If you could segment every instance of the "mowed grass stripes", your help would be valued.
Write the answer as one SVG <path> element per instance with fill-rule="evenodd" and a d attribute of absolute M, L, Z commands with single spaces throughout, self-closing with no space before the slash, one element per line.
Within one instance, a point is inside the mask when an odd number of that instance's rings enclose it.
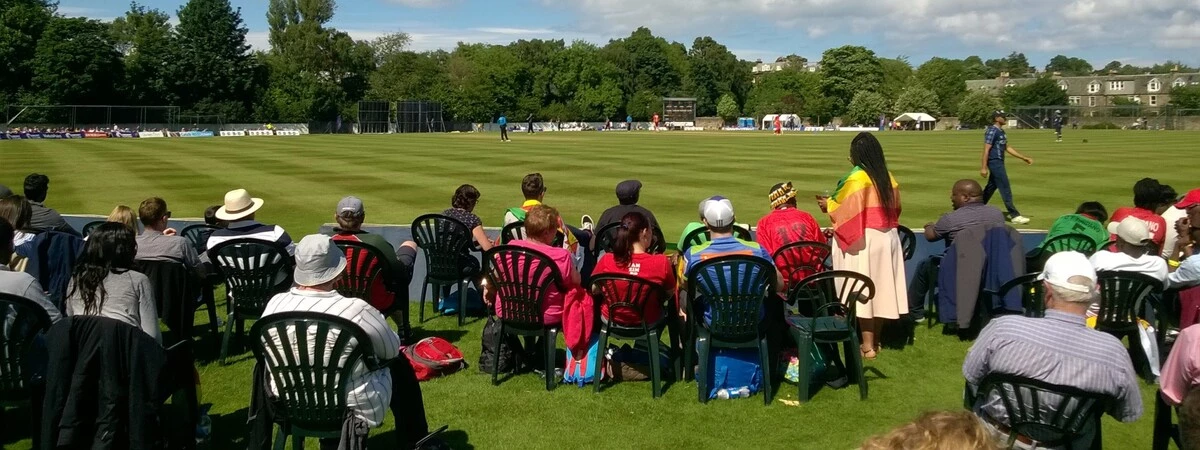
<path fill-rule="evenodd" d="M 107 214 L 117 204 L 135 206 L 149 195 L 165 197 L 176 217 L 198 217 L 206 206 L 220 203 L 226 190 L 242 187 L 267 200 L 259 219 L 283 225 L 297 238 L 330 221 L 338 198 L 354 194 L 365 200 L 370 223 L 407 223 L 420 214 L 446 209 L 456 186 L 471 182 L 484 194 L 477 209 L 487 226 L 500 226 L 504 209 L 521 203 L 520 178 L 528 172 L 541 172 L 548 182 L 547 204 L 558 207 L 572 224 L 584 213 L 596 215 L 615 202 L 614 185 L 632 177 L 643 181 L 642 204 L 655 211 L 670 240 L 695 216 L 699 200 L 718 193 L 732 199 L 741 222 L 754 223 L 769 210 L 765 193 L 775 182 L 792 181 L 801 193 L 801 206 L 826 224 L 810 197 L 834 186 L 848 170 L 849 133 L 794 134 L 778 137 L 763 133 L 512 133 L 513 143 L 500 143 L 496 134 L 469 134 L 144 140 L 0 141 L 0 182 L 19 192 L 24 175 L 36 171 L 52 176 L 49 204 L 65 213 Z M 646 383 L 619 383 L 598 395 L 566 385 L 548 394 L 534 375 L 521 375 L 497 388 L 475 369 L 422 385 L 431 424 L 450 423 L 449 441 L 461 448 L 498 448 L 853 448 L 868 436 L 913 419 L 921 410 L 961 408 L 961 362 L 969 345 L 921 327 L 917 344 L 902 351 L 886 350 L 870 365 L 870 400 L 860 403 L 856 389 L 821 390 L 810 403 L 796 407 L 779 402 L 766 409 L 758 400 L 697 402 L 694 383 L 672 385 L 662 399 L 652 400 Z M 1182 192 L 1198 185 L 1188 163 L 1197 135 L 1179 132 L 1068 131 L 1062 144 L 1048 131 L 1010 131 L 1009 143 L 1036 160 L 1030 168 L 1016 162 L 1009 165 L 1018 207 L 1041 229 L 1085 200 L 1099 200 L 1111 209 L 1132 203 L 1132 184 L 1141 177 L 1155 177 Z M 902 191 L 903 223 L 917 229 L 949 208 L 949 188 L 958 178 L 978 178 L 983 131 L 878 134 Z M 243 447 L 252 363 L 247 353 L 227 368 L 212 363 L 201 366 L 204 402 L 213 404 L 214 449 Z M 1143 387 L 1147 415 L 1135 424 L 1104 423 L 1105 448 L 1141 448 L 1149 445 L 1154 387 Z M 421 332 L 454 340 L 473 364 L 478 359 L 481 320 L 459 330 L 452 317 L 424 323 Z M 5 448 L 29 448 L 18 427 L 1 427 L 0 444 Z M 373 432 L 371 447 L 393 446 L 390 423 Z M 779 398 L 795 399 L 795 386 L 783 384 Z M 216 341 L 205 334 L 200 347 L 212 347 Z M 208 321 L 200 314 L 197 330 Z"/>

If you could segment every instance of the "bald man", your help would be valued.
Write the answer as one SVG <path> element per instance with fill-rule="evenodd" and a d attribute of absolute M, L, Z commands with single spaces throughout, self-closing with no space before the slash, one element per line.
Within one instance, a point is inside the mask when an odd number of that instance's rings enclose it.
<path fill-rule="evenodd" d="M 983 188 L 976 180 L 962 179 L 955 183 L 951 192 L 952 211 L 942 215 L 936 223 L 927 223 L 924 228 L 924 237 L 931 242 L 945 240 L 947 248 L 957 233 L 963 230 L 979 226 L 1002 226 L 1005 222 L 1004 212 L 983 202 Z M 909 290 L 910 317 L 919 322 L 924 320 L 924 305 L 926 295 L 936 281 L 936 272 L 935 257 L 933 256 L 920 262 Z"/>

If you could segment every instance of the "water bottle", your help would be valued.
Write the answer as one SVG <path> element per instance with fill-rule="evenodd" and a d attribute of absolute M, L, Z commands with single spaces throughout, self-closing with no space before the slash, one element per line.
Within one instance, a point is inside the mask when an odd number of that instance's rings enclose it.
<path fill-rule="evenodd" d="M 730 391 L 724 388 L 717 391 L 717 398 L 725 400 L 726 399 L 730 399 Z"/>
<path fill-rule="evenodd" d="M 751 393 L 748 387 L 744 386 L 735 391 L 737 392 L 737 398 L 746 398 L 750 397 Z"/>

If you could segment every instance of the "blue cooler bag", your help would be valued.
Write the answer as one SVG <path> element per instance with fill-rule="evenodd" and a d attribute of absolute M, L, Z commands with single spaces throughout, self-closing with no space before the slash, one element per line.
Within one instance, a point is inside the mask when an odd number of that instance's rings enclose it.
<path fill-rule="evenodd" d="M 718 390 L 737 390 L 743 387 L 748 388 L 751 394 L 761 391 L 763 380 L 763 374 L 756 349 L 725 349 L 712 349 L 711 373 L 709 375 L 710 399 L 718 398 Z"/>

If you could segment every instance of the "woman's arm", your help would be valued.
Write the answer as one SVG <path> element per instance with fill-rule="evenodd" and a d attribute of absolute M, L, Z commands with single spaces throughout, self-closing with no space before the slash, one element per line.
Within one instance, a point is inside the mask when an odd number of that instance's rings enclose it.
<path fill-rule="evenodd" d="M 162 342 L 160 329 L 158 323 L 158 314 L 153 289 L 148 279 L 143 275 L 139 277 L 134 277 L 135 289 L 137 296 L 139 320 L 141 329 L 160 343 Z"/>
<path fill-rule="evenodd" d="M 472 234 L 475 240 L 478 244 L 481 250 L 485 252 L 491 249 L 492 243 L 487 236 L 485 231 L 481 225 L 476 227 L 472 230 Z"/>

